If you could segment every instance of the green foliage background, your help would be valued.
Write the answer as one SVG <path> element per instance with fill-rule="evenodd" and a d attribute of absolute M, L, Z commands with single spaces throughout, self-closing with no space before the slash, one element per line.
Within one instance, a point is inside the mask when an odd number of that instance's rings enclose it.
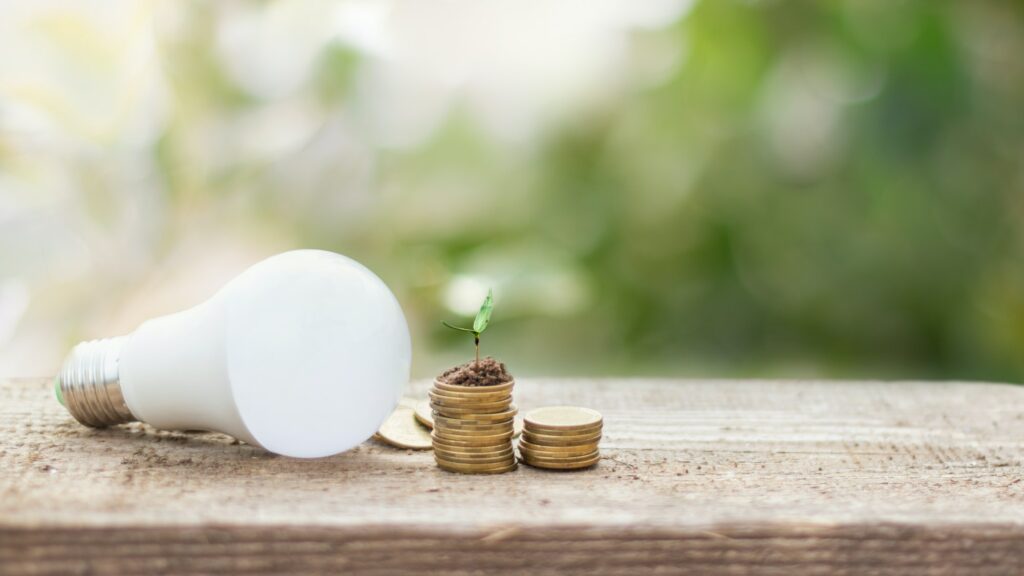
<path fill-rule="evenodd" d="M 965 16 L 951 3 L 907 2 L 876 7 L 858 36 L 838 4 L 704 2 L 684 21 L 661 33 L 685 36 L 690 58 L 662 85 L 629 93 L 624 102 L 548 134 L 539 150 L 525 158 L 504 158 L 455 119 L 425 149 L 388 159 L 387 173 L 410 196 L 447 171 L 460 170 L 486 200 L 464 218 L 452 217 L 447 228 L 395 239 L 392 254 L 411 254 L 397 269 L 415 269 L 425 245 L 439 269 L 456 271 L 491 265 L 515 276 L 524 262 L 509 254 L 557 254 L 580 270 L 592 299 L 585 308 L 560 318 L 534 312 L 503 318 L 500 299 L 491 346 L 516 364 L 544 366 L 544 371 L 740 375 L 957 378 L 1019 381 L 1024 373 L 1024 62 L 1010 51 L 978 56 L 959 37 Z M 782 52 L 799 45 L 834 51 L 851 70 L 884 69 L 884 83 L 871 98 L 843 106 L 837 121 L 842 150 L 813 174 L 792 174 L 774 156 L 758 118 L 759 99 Z M 412 293 L 428 319 L 436 296 L 428 285 Z M 1020 48 L 1020 5 L 1008 10 Z"/>
<path fill-rule="evenodd" d="M 673 23 L 630 33 L 619 90 L 545 124 L 528 144 L 507 144 L 488 134 L 468 107 L 457 103 L 425 141 L 411 147 L 379 147 L 364 170 L 366 197 L 348 194 L 354 167 L 341 155 L 327 169 L 304 174 L 301 163 L 313 153 L 334 154 L 309 147 L 269 162 L 235 158 L 214 165 L 198 164 L 194 134 L 212 118 L 262 108 L 267 102 L 236 84 L 213 57 L 219 23 L 209 4 L 182 4 L 178 36 L 160 41 L 159 52 L 175 107 L 172 118 L 154 145 L 146 149 L 159 190 L 159 215 L 136 240 L 158 261 L 186 239 L 213 225 L 278 249 L 313 245 L 349 254 L 375 270 L 394 288 L 413 324 L 417 376 L 426 376 L 473 353 L 466 339 L 439 324 L 445 319 L 465 324 L 446 303 L 460 281 L 495 287 L 496 308 L 483 352 L 499 356 L 518 373 L 987 379 L 1021 381 L 1024 373 L 1024 4 L 991 2 L 762 2 L 704 1 Z M 324 47 L 304 93 L 323 117 L 324 131 L 341 110 L 359 126 L 358 91 L 366 57 L 342 43 Z M 115 210 L 110 185 L 83 177 L 80 192 L 100 222 Z M 648 82 L 644 73 L 668 45 L 678 58 L 668 73 Z M 103 307 L 65 333 L 62 345 L 89 333 Z M 0 147 L 0 171 L 16 159 Z M 141 272 L 120 277 L 121 284 L 141 283 Z M 86 160 L 83 175 L 104 172 Z"/>

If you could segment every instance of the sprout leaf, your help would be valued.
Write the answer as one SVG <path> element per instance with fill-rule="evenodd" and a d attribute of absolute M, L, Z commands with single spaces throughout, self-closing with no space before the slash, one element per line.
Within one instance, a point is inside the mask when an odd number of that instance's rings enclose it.
<path fill-rule="evenodd" d="M 455 330 L 477 334 L 473 329 L 460 327 L 447 323 L 449 322 L 442 321 L 442 324 L 447 327 Z"/>
<path fill-rule="evenodd" d="M 479 362 L 480 348 L 480 334 L 485 331 L 489 324 L 493 308 L 493 291 L 489 290 L 487 295 L 474 321 L 473 328 L 466 328 L 452 325 L 442 320 L 442 324 L 447 327 L 455 330 L 473 334 L 474 338 L 476 362 Z"/>
<path fill-rule="evenodd" d="M 479 334 L 485 331 L 489 324 L 493 307 L 493 293 L 490 289 L 474 321 L 473 332 Z"/>

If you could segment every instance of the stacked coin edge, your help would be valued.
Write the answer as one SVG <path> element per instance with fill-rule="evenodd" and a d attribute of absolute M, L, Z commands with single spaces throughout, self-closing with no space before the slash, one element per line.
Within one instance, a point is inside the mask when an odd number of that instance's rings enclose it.
<path fill-rule="evenodd" d="M 447 471 L 468 474 L 497 474 L 516 470 L 517 464 L 512 442 L 516 409 L 511 399 L 514 381 L 492 386 L 467 386 L 448 384 L 435 380 L 429 392 L 429 397 L 434 426 L 431 436 L 435 461 L 439 467 Z"/>
<path fill-rule="evenodd" d="M 546 425 L 531 418 L 531 414 L 536 414 L 537 410 L 527 413 L 524 418 L 524 428 L 518 444 L 521 462 L 534 467 L 555 470 L 574 470 L 588 468 L 598 463 L 600 459 L 599 443 L 603 432 L 603 418 L 595 411 L 570 407 L 562 407 L 577 410 L 586 410 L 595 415 L 595 422 L 578 425 Z"/>

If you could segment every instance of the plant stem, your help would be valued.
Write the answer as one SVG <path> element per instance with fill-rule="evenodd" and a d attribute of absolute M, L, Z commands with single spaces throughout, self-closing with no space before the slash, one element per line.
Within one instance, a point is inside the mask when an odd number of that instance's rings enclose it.
<path fill-rule="evenodd" d="M 475 344 L 476 356 L 475 363 L 478 364 L 480 360 L 479 347 L 480 343 L 480 339 L 478 334 L 475 334 Z"/>

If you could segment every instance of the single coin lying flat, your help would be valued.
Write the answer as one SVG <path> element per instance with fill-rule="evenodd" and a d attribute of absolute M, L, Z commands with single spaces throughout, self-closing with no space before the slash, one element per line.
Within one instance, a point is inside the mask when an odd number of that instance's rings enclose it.
<path fill-rule="evenodd" d="M 429 400 L 425 399 L 416 403 L 415 408 L 415 417 L 420 423 L 430 429 L 433 429 L 434 425 L 432 411 Z"/>
<path fill-rule="evenodd" d="M 551 406 L 532 410 L 523 417 L 528 427 L 535 431 L 552 430 L 550 431 L 588 430 L 598 428 L 602 425 L 603 420 L 600 413 L 592 409 L 572 406 Z"/>
<path fill-rule="evenodd" d="M 402 404 L 388 417 L 378 431 L 375 437 L 396 447 L 417 450 L 430 450 L 432 446 L 430 431 L 420 424 L 416 419 L 414 409 L 406 405 Z"/>

